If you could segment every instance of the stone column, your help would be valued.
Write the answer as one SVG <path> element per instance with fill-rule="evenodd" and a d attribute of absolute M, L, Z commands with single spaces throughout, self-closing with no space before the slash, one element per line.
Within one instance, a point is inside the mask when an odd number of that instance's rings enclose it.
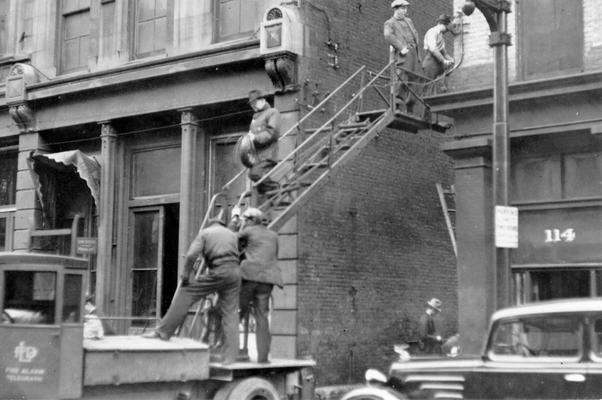
<path fill-rule="evenodd" d="M 28 165 L 27 160 L 31 152 L 35 150 L 44 152 L 48 150 L 43 139 L 38 132 L 22 132 L 19 137 L 19 146 L 17 180 L 16 205 L 13 247 L 14 251 L 28 251 L 30 240 L 29 230 L 38 228 L 41 218 L 41 208 L 36 195 L 34 181 Z"/>
<path fill-rule="evenodd" d="M 99 123 L 101 127 L 101 161 L 100 159 L 101 169 L 100 200 L 99 209 L 97 266 L 96 273 L 96 294 L 97 308 L 103 312 L 108 312 L 110 308 L 111 281 L 113 266 L 114 232 L 115 218 L 114 214 L 116 193 L 116 174 L 115 174 L 117 158 L 117 135 L 112 125 L 107 120 Z"/>
<path fill-rule="evenodd" d="M 180 190 L 179 231 L 179 240 L 178 244 L 180 257 L 178 263 L 179 273 L 183 267 L 183 258 L 191 242 L 198 230 L 205 212 L 206 204 L 206 194 L 204 190 L 205 184 L 205 147 L 206 140 L 197 123 L 197 118 L 192 109 L 182 109 L 181 114 L 181 157 Z"/>
<path fill-rule="evenodd" d="M 448 154 L 455 158 L 456 226 L 456 234 L 458 249 L 457 265 L 458 281 L 458 322 L 460 338 L 460 344 L 463 354 L 477 354 L 481 352 L 484 338 L 488 330 L 489 318 L 495 310 L 495 265 L 492 265 L 493 233 L 491 179 L 492 181 L 491 160 L 491 146 L 486 139 L 472 139 L 473 143 L 468 143 L 458 152 L 447 150 Z"/>

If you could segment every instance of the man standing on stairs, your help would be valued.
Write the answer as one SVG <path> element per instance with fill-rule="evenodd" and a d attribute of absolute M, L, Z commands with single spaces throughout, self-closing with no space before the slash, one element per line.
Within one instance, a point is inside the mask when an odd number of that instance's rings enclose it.
<path fill-rule="evenodd" d="M 238 354 L 239 344 L 238 321 L 237 311 L 239 300 L 241 280 L 240 276 L 238 238 L 236 234 L 226 227 L 221 219 L 215 218 L 210 220 L 208 226 L 200 231 L 191 244 L 186 254 L 180 282 L 167 312 L 155 330 L 143 337 L 169 340 L 176 330 L 185 320 L 189 309 L 193 304 L 210 294 L 217 292 L 219 296 L 218 309 L 221 318 L 224 335 L 224 340 L 221 357 L 217 356 L 213 361 L 220 361 L 225 364 L 229 364 L 235 361 Z M 190 280 L 194 264 L 198 256 L 203 256 L 208 266 L 208 273 L 200 275 L 198 279 Z"/>
<path fill-rule="evenodd" d="M 390 46 L 390 60 L 395 60 L 396 68 L 396 76 L 392 77 L 393 85 L 392 89 L 401 103 L 405 104 L 406 112 L 411 114 L 416 100 L 415 95 L 409 91 L 407 86 L 401 83 L 415 81 L 416 79 L 411 72 L 421 73 L 419 50 L 419 40 L 418 33 L 411 19 L 407 17 L 407 11 L 409 6 L 409 2 L 405 0 L 394 0 L 391 4 L 394 13 L 392 17 L 384 23 L 384 36 L 385 40 Z"/>
<path fill-rule="evenodd" d="M 257 182 L 277 164 L 278 154 L 278 141 L 280 134 L 280 112 L 269 104 L 266 99 L 266 94 L 259 90 L 251 90 L 249 93 L 249 104 L 253 108 L 254 112 L 253 118 L 250 125 L 248 136 L 256 152 L 256 157 L 252 157 L 250 161 L 245 166 L 249 167 L 249 177 L 253 182 Z M 273 179 L 267 178 L 257 186 L 258 195 L 263 196 L 267 191 L 278 189 L 278 184 Z"/>
<path fill-rule="evenodd" d="M 278 265 L 278 237 L 277 233 L 269 229 L 263 224 L 264 216 L 258 208 L 248 208 L 242 215 L 243 223 L 239 238 L 240 247 L 245 258 L 241 261 L 241 270 L 242 284 L 240 296 L 240 315 L 242 320 L 247 317 L 251 309 L 251 303 L 253 304 L 254 316 L 256 324 L 256 330 L 257 362 L 264 363 L 268 362 L 268 356 L 271 342 L 271 338 L 268 319 L 269 309 L 269 301 L 274 284 L 283 287 L 281 271 Z"/>

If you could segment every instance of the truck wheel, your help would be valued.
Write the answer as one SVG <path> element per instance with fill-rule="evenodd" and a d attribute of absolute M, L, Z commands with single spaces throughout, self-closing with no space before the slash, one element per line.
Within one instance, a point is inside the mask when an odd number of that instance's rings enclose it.
<path fill-rule="evenodd" d="M 264 379 L 255 377 L 251 377 L 243 380 L 230 383 L 219 389 L 213 400 L 279 400 L 280 396 L 272 384 L 268 381 Z"/>

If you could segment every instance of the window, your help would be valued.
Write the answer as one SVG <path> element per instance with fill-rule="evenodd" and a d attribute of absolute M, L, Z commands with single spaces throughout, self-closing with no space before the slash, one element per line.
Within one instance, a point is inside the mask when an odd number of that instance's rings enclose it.
<path fill-rule="evenodd" d="M 22 20 L 22 24 L 18 38 L 18 50 L 24 53 L 29 52 L 33 50 L 33 37 L 34 15 L 34 0 L 25 0 L 22 4 L 23 9 L 22 10 L 23 15 Z"/>
<path fill-rule="evenodd" d="M 581 324 L 577 317 L 559 315 L 561 316 L 528 317 L 510 321 L 503 321 L 497 324 L 492 336 L 490 355 L 491 359 L 502 359 L 506 357 L 537 358 L 575 358 L 581 354 Z"/>
<path fill-rule="evenodd" d="M 4 312 L 8 315 L 13 323 L 34 324 L 53 324 L 55 321 L 56 285 L 56 272 L 11 271 L 7 271 L 5 274 Z"/>
<path fill-rule="evenodd" d="M 215 0 L 216 19 L 215 38 L 217 42 L 235 39 L 252 35 L 259 27 L 261 18 L 264 11 L 265 4 L 265 0 Z"/>
<path fill-rule="evenodd" d="M 134 12 L 135 16 L 134 21 L 135 26 L 134 43 L 134 56 L 137 58 L 163 53 L 166 49 L 168 34 L 168 0 L 136 0 L 136 4 Z"/>
<path fill-rule="evenodd" d="M 63 0 L 62 5 L 62 33 L 61 56 L 61 71 L 65 73 L 77 71 L 86 70 L 88 65 L 89 51 L 90 25 L 90 0 Z"/>
<path fill-rule="evenodd" d="M 587 153 L 571 153 L 541 156 L 518 157 L 513 160 L 512 177 L 512 194 L 514 202 L 544 201 L 549 200 L 555 201 L 591 198 L 602 198 L 602 152 L 589 152 Z"/>
<path fill-rule="evenodd" d="M 16 190 L 17 162 L 17 150 L 7 150 L 3 151 L 0 147 L 0 207 L 15 204 Z"/>
<path fill-rule="evenodd" d="M 518 2 L 520 25 L 519 40 L 522 74 L 524 79 L 528 79 L 580 70 L 583 65 L 583 9 L 581 0 L 530 0 Z"/>
<path fill-rule="evenodd" d="M 12 235 L 14 215 L 14 209 L 16 194 L 17 158 L 18 154 L 17 150 L 5 149 L 0 149 L 0 251 L 8 251 L 12 250 Z"/>
<path fill-rule="evenodd" d="M 7 38 L 8 32 L 8 0 L 0 0 L 0 58 L 8 52 L 7 46 L 8 44 Z"/>

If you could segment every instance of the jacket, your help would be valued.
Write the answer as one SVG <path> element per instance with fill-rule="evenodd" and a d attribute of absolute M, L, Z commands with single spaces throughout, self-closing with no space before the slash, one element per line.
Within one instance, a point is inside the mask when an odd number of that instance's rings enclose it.
<path fill-rule="evenodd" d="M 255 135 L 253 142 L 257 153 L 257 161 L 269 160 L 276 161 L 278 158 L 278 139 L 280 135 L 280 112 L 266 103 L 266 105 L 264 109 L 254 113 L 252 121 L 250 125 L 249 131 Z"/>
<path fill-rule="evenodd" d="M 283 283 L 282 274 L 277 260 L 278 252 L 278 236 L 276 232 L 270 230 L 263 225 L 251 225 L 243 228 L 239 235 L 240 244 L 245 257 L 241 263 L 241 276 L 243 280 L 273 284 L 283 288 Z"/>
<path fill-rule="evenodd" d="M 392 48 L 392 55 L 398 64 L 403 64 L 403 67 L 409 70 L 416 71 L 419 66 L 420 57 L 419 56 L 419 38 L 418 33 L 411 19 L 407 18 L 399 19 L 392 17 L 384 23 L 384 36 L 385 40 Z M 402 55 L 401 51 L 406 47 L 410 50 L 406 55 Z"/>

